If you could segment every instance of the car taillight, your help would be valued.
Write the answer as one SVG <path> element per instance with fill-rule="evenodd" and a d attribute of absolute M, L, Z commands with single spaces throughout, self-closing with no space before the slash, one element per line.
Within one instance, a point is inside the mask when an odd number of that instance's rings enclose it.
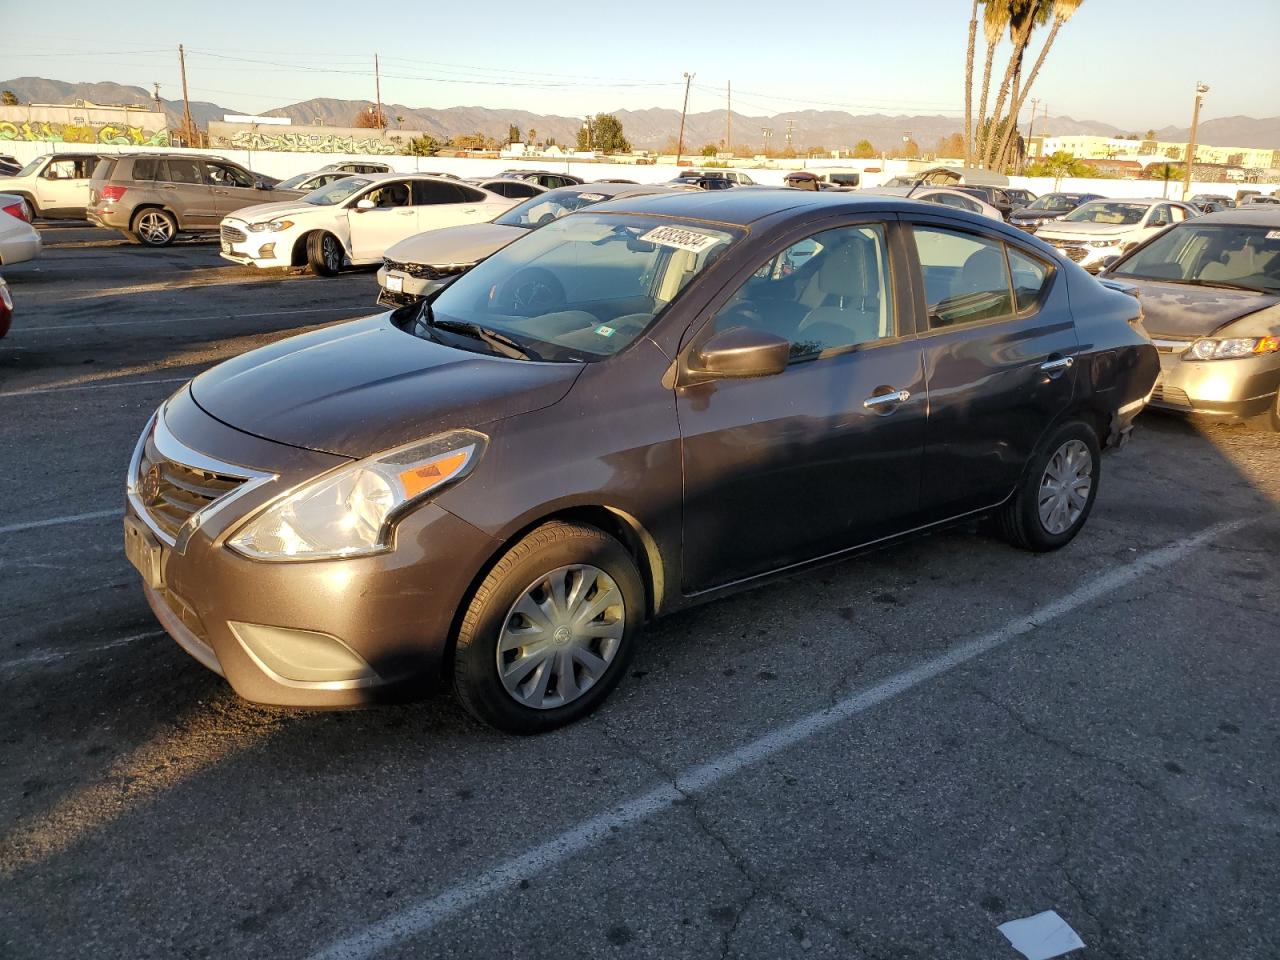
<path fill-rule="evenodd" d="M 106 201 L 117 201 L 121 200 L 126 192 L 127 188 L 122 186 L 114 185 L 104 185 L 101 192 L 101 198 Z"/>
<path fill-rule="evenodd" d="M 26 222 L 29 222 L 23 202 L 19 202 L 0 208 L 6 213 Z"/>

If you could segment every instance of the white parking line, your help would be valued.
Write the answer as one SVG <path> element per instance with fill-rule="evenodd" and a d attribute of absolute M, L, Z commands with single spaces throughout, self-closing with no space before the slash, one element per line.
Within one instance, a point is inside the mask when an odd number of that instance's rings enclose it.
<path fill-rule="evenodd" d="M 1219 524 L 1146 554 L 1091 581 L 1072 592 L 996 630 L 846 698 L 831 707 L 805 716 L 715 759 L 679 773 L 673 784 L 662 784 L 612 810 L 600 814 L 523 853 L 497 864 L 483 873 L 340 940 L 312 955 L 312 960 L 353 960 L 372 956 L 407 939 L 428 932 L 438 924 L 486 898 L 545 871 L 601 842 L 618 831 L 668 809 L 673 802 L 693 794 L 703 793 L 770 756 L 797 745 L 838 724 L 1080 608 L 1153 571 L 1168 566 L 1215 539 L 1242 527 L 1247 521 L 1239 520 Z"/>
<path fill-rule="evenodd" d="M 51 325 L 32 327 L 16 327 L 10 333 L 8 339 L 28 333 L 67 331 L 91 328 L 102 328 L 133 325 L 144 325 L 174 323 L 194 323 L 212 320 L 252 318 L 301 314 L 356 311 L 354 317 L 370 315 L 360 313 L 361 307 L 317 307 L 247 313 L 230 312 L 193 317 L 177 315 L 160 318 L 58 325 Z"/>
<path fill-rule="evenodd" d="M 0 672 L 23 667 L 36 666 L 58 661 L 71 656 L 99 652 L 124 646 L 142 640 L 162 635 L 164 630 L 155 630 L 121 638 L 96 646 L 73 648 L 68 650 L 36 654 L 7 661 L 0 662 Z"/>
<path fill-rule="evenodd" d="M 0 534 L 14 533 L 39 528 L 101 519 L 109 517 L 119 517 L 122 513 L 122 508 L 61 516 L 36 521 L 31 521 L 0 526 Z"/>
<path fill-rule="evenodd" d="M 92 382 L 62 386 L 50 387 L 36 387 L 20 390 L 0 393 L 0 398 L 31 396 L 67 391 L 126 387 L 153 384 L 164 384 L 190 381 L 191 377 L 123 381 L 109 382 Z"/>

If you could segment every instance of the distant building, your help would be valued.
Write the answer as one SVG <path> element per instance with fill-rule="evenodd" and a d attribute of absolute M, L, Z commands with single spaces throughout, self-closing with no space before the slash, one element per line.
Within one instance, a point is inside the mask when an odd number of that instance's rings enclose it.
<path fill-rule="evenodd" d="M 1143 164 L 1135 160 L 1083 159 L 1080 163 L 1094 170 L 1100 177 L 1122 179 L 1136 179 L 1140 177 L 1144 168 Z"/>
<path fill-rule="evenodd" d="M 1187 142 L 1178 142 L 1116 138 L 1089 135 L 1033 136 L 1028 148 L 1029 160 L 1059 152 L 1065 152 L 1082 160 L 1135 160 L 1144 165 L 1154 162 L 1181 161 L 1186 160 Z M 1217 164 L 1260 170 L 1280 168 L 1280 150 L 1249 147 L 1222 147 L 1197 143 L 1194 163 Z"/>
<path fill-rule="evenodd" d="M 168 146 L 170 142 L 165 113 L 154 109 L 154 105 L 100 105 L 81 100 L 71 104 L 27 104 L 7 106 L 0 105 L 0 143 L 7 141 L 24 141 L 145 146 Z"/>

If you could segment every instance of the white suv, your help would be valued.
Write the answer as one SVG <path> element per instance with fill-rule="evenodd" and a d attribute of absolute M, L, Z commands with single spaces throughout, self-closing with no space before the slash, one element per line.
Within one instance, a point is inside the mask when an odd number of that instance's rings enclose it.
<path fill-rule="evenodd" d="M 444 227 L 491 220 L 517 202 L 468 184 L 427 175 L 383 173 L 343 178 L 295 200 L 255 205 L 241 209 L 220 221 L 221 257 L 235 262 L 269 269 L 308 265 L 316 275 L 334 276 L 345 264 L 379 264 L 387 247 L 412 235 Z"/>
<path fill-rule="evenodd" d="M 1199 211 L 1183 203 L 1161 199 L 1100 199 L 1085 203 L 1058 219 L 1050 222 L 1037 230 L 1036 236 L 1055 247 L 1064 255 L 1091 272 L 1097 272 L 1117 257 L 1172 225 L 1197 216 Z"/>
<path fill-rule="evenodd" d="M 0 177 L 0 192 L 20 196 L 24 202 L 28 219 L 36 217 L 81 219 L 85 217 L 93 171 L 100 158 L 96 153 L 68 152 L 42 155 L 36 158 L 11 177 Z"/>

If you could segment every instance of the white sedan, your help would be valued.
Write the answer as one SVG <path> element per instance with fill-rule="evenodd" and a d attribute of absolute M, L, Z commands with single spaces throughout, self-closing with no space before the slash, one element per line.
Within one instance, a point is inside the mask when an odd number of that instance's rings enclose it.
<path fill-rule="evenodd" d="M 1003 217 L 998 209 L 980 198 L 958 190 L 928 185 L 918 185 L 913 187 L 897 187 L 885 186 L 860 190 L 858 192 L 906 198 L 934 203 L 968 211 L 998 221 L 1003 221 Z"/>
<path fill-rule="evenodd" d="M 27 207 L 22 196 L 0 193 L 0 265 L 7 265 L 34 259 L 41 253 L 41 242 L 40 235 L 27 219 Z"/>
<path fill-rule="evenodd" d="M 517 202 L 457 181 L 425 175 L 389 173 L 349 176 L 294 201 L 260 204 L 239 210 L 221 221 L 221 254 L 225 259 L 269 269 L 308 265 L 317 276 L 334 276 L 345 264 L 371 264 L 380 262 L 387 247 L 412 235 L 449 226 L 489 221 Z"/>

